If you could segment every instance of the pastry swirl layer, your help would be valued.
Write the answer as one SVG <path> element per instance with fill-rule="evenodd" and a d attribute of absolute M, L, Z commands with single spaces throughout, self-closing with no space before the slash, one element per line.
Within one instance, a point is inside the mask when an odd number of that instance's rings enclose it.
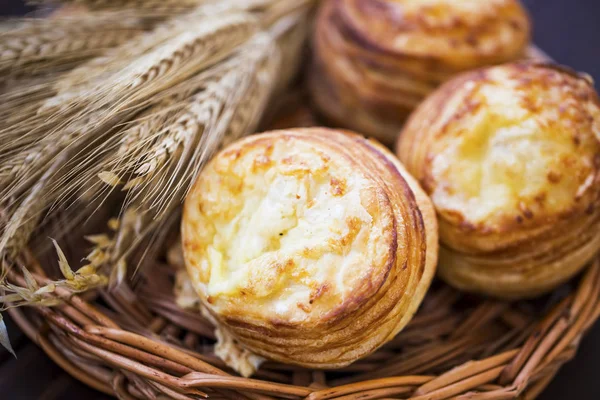
<path fill-rule="evenodd" d="M 250 351 L 270 359 L 316 368 L 342 367 L 368 354 L 389 340 L 406 325 L 422 300 L 434 274 L 437 257 L 437 229 L 433 207 L 420 187 L 393 155 L 380 145 L 357 135 L 321 128 L 276 131 L 248 137 L 224 149 L 203 170 L 185 202 L 182 230 L 184 254 L 189 276 L 203 303 L 218 323 Z"/>
<path fill-rule="evenodd" d="M 517 0 L 417 0 L 326 0 L 319 11 L 314 38 L 314 64 L 309 78 L 313 101 L 325 116 L 333 122 L 371 135 L 386 143 L 393 142 L 410 112 L 440 84 L 458 73 L 475 68 L 515 60 L 525 56 L 530 36 L 530 24 L 525 10 Z"/>
<path fill-rule="evenodd" d="M 533 296 L 552 289 L 578 272 L 600 248 L 600 103 L 589 78 L 558 66 L 528 62 L 521 62 L 467 73 L 445 84 L 422 104 L 410 118 L 398 142 L 397 153 L 406 166 L 420 181 L 434 202 L 440 221 L 441 252 L 440 275 L 459 288 L 510 298 Z"/>

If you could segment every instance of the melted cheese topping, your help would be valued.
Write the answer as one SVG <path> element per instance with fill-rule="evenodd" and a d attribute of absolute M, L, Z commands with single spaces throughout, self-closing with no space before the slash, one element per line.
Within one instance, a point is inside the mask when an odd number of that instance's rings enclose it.
<path fill-rule="evenodd" d="M 537 225 L 577 210 L 585 210 L 591 202 L 597 201 L 600 157 L 600 109 L 587 82 L 553 69 L 511 66 L 490 69 L 483 75 L 474 75 L 456 94 L 447 100 L 440 118 L 433 127 L 427 177 L 432 198 L 438 211 L 448 219 L 489 231 L 502 231 L 512 225 L 527 223 Z"/>
<path fill-rule="evenodd" d="M 326 148 L 291 136 L 281 140 L 249 138 L 218 154 L 202 173 L 186 201 L 182 226 L 183 240 L 188 270 L 196 288 L 212 309 L 222 316 L 244 315 L 244 320 L 267 321 L 290 324 L 316 321 L 354 299 L 365 301 L 370 292 L 377 289 L 385 275 L 388 252 L 393 243 L 391 211 L 385 197 L 354 164 L 352 160 L 341 157 L 329 158 Z"/>

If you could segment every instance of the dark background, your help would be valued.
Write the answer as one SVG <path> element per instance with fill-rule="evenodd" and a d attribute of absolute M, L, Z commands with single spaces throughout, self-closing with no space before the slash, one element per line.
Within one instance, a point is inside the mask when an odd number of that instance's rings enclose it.
<path fill-rule="evenodd" d="M 530 10 L 534 24 L 534 42 L 554 59 L 577 70 L 589 73 L 596 81 L 600 81 L 600 0 L 523 0 Z M 8 326 L 13 344 L 17 350 L 18 359 L 13 359 L 5 352 L 0 351 L 0 399 L 17 400 L 37 399 L 42 400 L 96 400 L 108 398 L 76 382 L 45 356 L 43 352 L 22 335 L 14 324 L 9 319 Z M 591 331 L 583 341 L 575 360 L 563 367 L 557 377 L 540 397 L 541 400 L 565 400 L 569 399 L 588 400 L 600 400 L 600 322 Z M 0 15 L 19 15 L 32 10 L 20 1 L 0 0 Z"/>

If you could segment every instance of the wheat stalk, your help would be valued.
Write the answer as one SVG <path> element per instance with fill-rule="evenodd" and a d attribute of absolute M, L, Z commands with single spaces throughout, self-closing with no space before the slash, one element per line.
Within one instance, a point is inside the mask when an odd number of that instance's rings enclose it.
<path fill-rule="evenodd" d="M 192 57 L 195 63 L 200 66 L 209 65 L 219 60 L 235 49 L 238 42 L 241 43 L 246 33 L 251 26 L 238 24 L 244 19 L 239 16 L 232 15 L 231 22 L 227 29 L 227 35 L 229 39 L 226 43 L 221 41 L 216 43 L 207 36 L 203 53 L 206 57 L 197 55 L 197 50 L 190 51 L 188 57 Z M 136 78 L 139 83 L 135 83 L 130 90 L 123 91 L 124 94 L 120 95 L 123 109 L 130 111 L 133 107 L 124 102 L 129 91 L 135 95 L 135 101 L 131 104 L 142 104 L 146 106 L 152 105 L 146 101 L 139 102 L 140 94 L 145 92 L 139 87 L 144 84 L 146 79 L 156 84 L 165 73 L 164 71 L 160 71 L 147 78 L 143 75 L 138 74 Z M 85 172 L 93 169 L 93 166 L 97 164 L 96 160 L 86 153 L 87 160 L 73 164 L 69 174 L 85 176 Z M 168 89 L 162 92 L 163 96 L 152 96 L 152 101 L 156 101 L 167 95 L 172 97 L 177 95 L 177 91 L 187 92 L 195 79 L 188 80 L 181 84 L 175 86 L 175 90 Z M 111 145 L 115 141 L 107 140 L 96 148 L 97 152 L 108 151 L 112 151 Z M 180 74 L 185 69 L 180 67 L 176 72 Z M 167 43 L 161 47 L 174 48 Z M 151 98 L 152 93 L 149 93 L 143 97 Z M 183 36 L 187 41 L 187 33 Z M 172 63 L 178 63 L 177 58 Z M 168 67 L 171 67 L 171 61 L 169 61 Z M 112 114 L 118 114 L 113 109 Z M 223 18 L 220 22 L 226 22 Z M 222 27 L 228 27 L 224 23 Z"/>
<path fill-rule="evenodd" d="M 126 45 L 125 50 L 119 49 L 100 62 L 100 66 L 96 63 L 79 68 L 68 74 L 57 86 L 59 93 L 42 108 L 42 111 L 67 109 L 74 103 L 85 103 L 96 109 L 99 104 L 118 103 L 118 107 L 124 107 L 123 95 L 132 103 L 140 101 L 188 78 L 204 68 L 222 59 L 256 30 L 256 25 L 252 17 L 247 14 L 236 13 L 211 19 L 200 16 L 196 18 L 188 17 L 179 19 L 178 31 L 170 30 L 168 39 L 164 40 L 163 28 Z M 138 50 L 133 49 L 139 44 Z M 147 43 L 154 43 L 152 47 Z"/>
<path fill-rule="evenodd" d="M 149 23 L 139 16 L 134 14 L 119 14 L 112 12 L 102 13 L 84 13 L 75 17 L 67 17 L 55 19 L 31 19 L 13 29 L 0 32 L 0 79 L 7 79 L 12 76 L 31 76 L 51 72 L 67 70 L 84 61 L 102 54 L 108 49 L 119 45 L 149 28 Z"/>
<path fill-rule="evenodd" d="M 138 231 L 150 232 L 163 231 L 164 222 L 178 206 L 193 181 L 195 175 L 227 135 L 235 137 L 254 131 L 272 89 L 280 60 L 274 40 L 267 35 L 258 35 L 222 65 L 218 72 L 205 76 L 198 92 L 175 107 L 170 103 L 171 117 L 164 119 L 164 105 L 159 106 L 137 125 L 127 129 L 128 134 L 138 135 L 150 121 L 163 124 L 154 127 L 152 140 L 138 142 L 132 147 L 122 146 L 131 141 L 124 140 L 120 151 L 108 158 L 104 164 L 114 167 L 99 174 L 104 183 L 113 186 L 123 183 L 130 196 L 126 202 L 119 234 L 119 245 L 114 248 L 110 259 L 111 265 L 118 265 L 118 270 L 113 275 L 113 279 L 122 279 L 126 264 L 124 260 L 146 235 Z M 136 221 L 138 235 L 130 235 L 132 220 Z M 132 171 L 126 183 L 121 178 L 126 171 Z"/>
<path fill-rule="evenodd" d="M 61 153 L 76 155 L 80 150 L 76 144 L 80 138 L 95 137 L 99 130 L 97 126 L 87 129 L 93 124 L 97 125 L 96 120 L 102 120 L 106 112 L 102 106 L 97 106 L 92 98 L 92 106 L 86 107 L 81 104 L 76 104 L 68 111 L 78 118 L 71 118 L 70 122 L 59 123 L 59 127 L 53 127 L 53 121 L 59 119 L 53 117 L 51 112 L 42 112 L 41 116 L 36 116 L 40 123 L 36 128 L 36 134 L 29 134 L 29 137 L 43 137 L 31 146 L 9 158 L 2 164 L 0 180 L 0 185 L 4 190 L 0 202 L 6 210 L 15 208 L 6 205 L 27 199 L 27 188 L 34 185 L 40 173 Z M 133 89 L 139 89 L 146 82 L 151 82 L 153 78 L 168 76 L 169 67 L 184 63 L 186 57 L 191 58 L 196 55 L 198 48 L 193 36 L 180 34 L 174 37 L 181 46 L 168 47 L 164 45 L 158 47 L 158 52 L 142 56 L 142 68 L 137 68 L 134 72 L 138 77 L 135 85 L 127 85 Z M 3 236 L 2 242 L 8 242 L 19 225 L 23 222 L 21 217 L 2 224 Z M 30 210 L 22 208 L 28 206 L 29 202 L 24 202 L 17 208 L 21 214 L 27 215 L 33 219 Z M 203 29 L 195 40 L 201 37 L 206 37 L 207 30 Z M 119 94 L 112 91 L 113 87 L 108 87 L 108 94 Z M 220 24 L 219 28 L 224 29 L 228 24 Z M 131 90 L 133 95 L 138 94 L 139 90 Z M 149 65 L 154 59 L 157 67 Z M 195 57 L 203 61 L 207 57 Z M 173 39 L 165 44 L 172 45 Z M 168 59 L 171 54 L 174 60 Z M 46 185 L 51 184 L 44 179 Z M 37 203 L 42 203 L 40 198 Z M 237 23 L 240 20 L 232 20 Z M 213 53 L 206 51 L 209 55 Z M 169 48 L 172 52 L 168 53 Z"/>
<path fill-rule="evenodd" d="M 199 170 L 220 144 L 234 139 L 255 129 L 265 107 L 268 98 L 278 80 L 273 79 L 281 64 L 282 58 L 274 52 L 277 48 L 273 37 L 259 36 L 222 67 L 205 85 L 205 89 L 194 95 L 186 106 L 183 114 L 161 129 L 155 128 L 161 138 L 143 154 L 137 148 L 130 153 L 136 155 L 129 163 L 123 163 L 123 157 L 116 157 L 106 164 L 120 165 L 121 169 L 104 172 L 111 178 L 104 181 L 111 186 L 122 183 L 127 191 L 137 197 L 126 203 L 125 220 L 131 220 L 131 215 L 135 215 L 137 228 L 149 232 L 165 232 L 164 215 L 170 215 L 177 209 Z M 110 278 L 119 281 L 125 276 L 126 265 L 124 261 L 145 235 L 139 234 L 135 236 L 123 234 L 120 244 L 111 257 L 111 264 L 119 266 Z M 122 181 L 123 171 L 134 170 L 127 182 Z M 128 227 L 131 223 L 123 222 L 121 226 Z"/>
<path fill-rule="evenodd" d="M 117 10 L 121 11 L 125 10 L 129 11 L 133 10 L 140 11 L 147 13 L 159 13 L 163 15 L 167 14 L 174 15 L 196 10 L 201 6 L 211 6 L 214 10 L 225 11 L 230 11 L 235 9 L 242 10 L 249 10 L 262 11 L 266 7 L 272 6 L 277 1 L 271 0 L 38 0 L 37 3 L 57 5 L 72 5 L 79 6 L 88 10 Z M 299 3 L 306 3 L 306 0 L 299 0 Z M 285 0 L 281 3 L 289 2 Z"/>
<path fill-rule="evenodd" d="M 179 146 L 187 142 L 189 138 L 200 135 L 203 131 L 205 125 L 209 127 L 215 124 L 215 117 L 211 110 L 225 107 L 233 100 L 222 98 L 223 94 L 233 93 L 237 96 L 244 95 L 253 100 L 257 97 L 248 94 L 247 85 L 252 83 L 259 78 L 261 68 L 257 68 L 257 62 L 264 60 L 265 55 L 269 54 L 276 59 L 274 52 L 263 36 L 259 35 L 256 39 L 243 48 L 240 52 L 223 64 L 218 70 L 219 74 L 214 74 L 211 79 L 202 79 L 202 90 L 186 99 L 187 103 L 171 121 L 167 121 L 158 132 L 155 125 L 154 131 L 159 138 L 145 153 L 138 157 L 129 158 L 125 156 L 117 158 L 126 162 L 124 166 L 125 170 L 132 170 L 136 180 L 141 177 L 148 177 L 160 169 Z M 126 186 L 133 187 L 139 185 L 129 181 Z M 157 115 L 160 116 L 160 108 Z M 111 172 L 118 174 L 115 170 Z"/>
<path fill-rule="evenodd" d="M 49 4 L 80 5 L 92 10 L 98 10 L 126 8 L 151 9 L 170 9 L 181 10 L 192 9 L 208 0 L 41 0 L 37 3 Z"/>
<path fill-rule="evenodd" d="M 0 104 L 0 115 L 2 118 L 0 121 L 0 130 L 9 127 L 13 127 L 20 121 L 13 118 L 25 115 L 33 115 L 44 101 L 56 94 L 54 87 L 54 83 L 59 74 L 53 75 L 48 74 L 43 77 L 39 77 L 26 79 L 11 80 L 4 82 L 4 87 L 1 93 L 2 101 Z M 34 112 L 24 111 L 24 107 L 30 107 Z"/>
<path fill-rule="evenodd" d="M 46 101 L 31 122 L 37 127 L 26 136 L 43 137 L 29 149 L 7 160 L 4 164 L 9 173 L 0 177 L 0 188 L 4 188 L 5 192 L 0 201 L 16 195 L 32 176 L 32 172 L 43 170 L 62 151 L 68 151 L 76 155 L 82 152 L 92 142 L 96 143 L 102 140 L 103 133 L 108 133 L 106 126 L 111 126 L 133 113 L 136 106 L 142 107 L 153 95 L 188 78 L 196 72 L 224 57 L 255 30 L 256 25 L 249 15 L 233 14 L 213 20 L 185 18 L 184 31 L 159 44 L 153 51 L 140 55 L 134 54 L 123 63 L 122 53 L 117 52 L 116 64 L 120 66 L 102 74 L 97 78 L 62 92 Z M 87 69 L 85 65 L 74 71 L 85 74 Z M 69 119 L 54 126 L 55 121 L 60 121 L 65 115 Z M 72 74 L 68 74 L 62 80 L 70 81 Z M 145 43 L 149 39 L 145 37 L 139 40 Z"/>
<path fill-rule="evenodd" d="M 11 212 L 10 218 L 4 225 L 4 232 L 0 239 L 0 254 L 5 253 L 11 258 L 16 258 L 19 252 L 27 243 L 30 236 L 33 232 L 37 225 L 43 209 L 41 206 L 42 202 L 39 202 L 39 198 L 46 195 L 45 191 L 48 191 L 48 182 L 56 173 L 65 160 L 64 159 L 57 159 L 35 184 L 20 204 L 17 209 Z"/>
<path fill-rule="evenodd" d="M 263 35 L 258 35 L 236 62 L 237 68 L 227 73 L 218 81 L 209 86 L 207 90 L 194 96 L 182 116 L 178 118 L 173 128 L 165 130 L 166 135 L 144 157 L 135 173 L 137 175 L 154 176 L 169 169 L 166 165 L 175 159 L 176 150 L 181 148 L 183 154 L 177 160 L 178 164 L 175 169 L 184 175 L 187 179 L 159 179 L 159 183 L 165 181 L 166 185 L 160 184 L 161 189 L 166 187 L 171 196 L 160 196 L 160 201 L 154 200 L 151 204 L 169 203 L 183 187 L 187 193 L 189 186 L 202 165 L 227 135 L 236 137 L 253 131 L 264 108 L 266 100 L 271 92 L 276 69 L 280 59 L 272 39 Z M 239 120 L 243 116 L 243 123 Z M 189 161 L 186 154 L 190 154 Z M 187 187 L 183 184 L 187 180 Z M 183 169 L 184 164 L 188 169 Z"/>
<path fill-rule="evenodd" d="M 151 26 L 156 20 L 134 13 L 124 13 L 104 12 L 95 14 L 86 13 L 73 18 L 27 20 L 16 27 L 0 33 L 0 79 L 5 81 L 0 108 L 0 157 L 6 161 L 1 168 L 0 181 L 12 178 L 12 172 L 17 172 L 21 160 L 30 160 L 37 151 L 30 151 L 29 155 L 22 154 L 12 157 L 26 146 L 32 146 L 49 131 L 58 127 L 58 121 L 69 116 L 40 115 L 39 109 L 51 98 L 57 95 L 58 90 L 55 86 L 64 76 L 61 72 L 72 68 L 81 62 L 99 55 L 137 35 Z M 41 77 L 22 79 L 25 77 L 44 73 Z M 0 183 L 0 188 L 6 187 Z"/>
<path fill-rule="evenodd" d="M 54 77 L 48 76 L 44 78 L 30 79 L 8 84 L 1 95 L 2 99 L 0 103 L 0 160 L 7 160 L 24 149 L 24 147 L 32 144 L 35 136 L 29 133 L 36 131 L 36 124 L 27 122 L 33 120 L 40 106 L 49 98 L 56 94 L 53 84 Z M 0 176 L 3 175 L 1 171 L 7 167 L 7 163 L 3 162 L 0 166 Z"/>
<path fill-rule="evenodd" d="M 6 217 L 0 219 L 0 259 L 5 276 L 46 212 L 52 214 L 67 209 L 74 214 L 70 221 L 81 221 L 118 188 L 126 191 L 117 220 L 109 223 L 111 232 L 90 237 L 94 247 L 85 266 L 74 273 L 60 249 L 56 246 L 63 279 L 42 284 L 29 277 L 14 284 L 4 280 L 0 281 L 5 294 L 0 300 L 14 305 L 49 304 L 57 297 L 56 288 L 78 291 L 105 284 L 109 275 L 116 284 L 124 279 L 131 256 L 142 241 L 156 239 L 167 233 L 166 226 L 176 221 L 181 202 L 199 171 L 211 155 L 223 142 L 254 131 L 271 95 L 290 76 L 281 73 L 287 63 L 297 59 L 301 42 L 298 38 L 306 28 L 297 29 L 306 19 L 306 11 L 313 1 L 271 0 L 209 0 L 189 13 L 169 20 L 150 32 L 139 35 L 68 72 L 29 86 L 30 93 L 36 100 L 24 113 L 18 113 L 18 106 L 26 99 L 11 91 L 11 105 L 6 107 L 10 120 L 0 127 L 0 171 L 0 209 Z M 89 206 L 68 209 L 74 201 Z M 9 145 L 3 139 L 17 139 Z"/>

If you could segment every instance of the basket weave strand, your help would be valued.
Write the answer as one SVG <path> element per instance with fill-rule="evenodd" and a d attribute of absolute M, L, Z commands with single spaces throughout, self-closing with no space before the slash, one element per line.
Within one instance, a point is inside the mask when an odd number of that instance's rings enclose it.
<path fill-rule="evenodd" d="M 316 371 L 270 362 L 265 363 L 252 379 L 235 376 L 213 352 L 214 335 L 211 324 L 198 313 L 184 310 L 175 304 L 172 287 L 174 269 L 159 262 L 143 271 L 153 279 L 142 279 L 135 289 L 126 288 L 112 293 L 98 292 L 75 296 L 62 289 L 65 304 L 54 308 L 11 309 L 11 315 L 27 335 L 37 342 L 52 359 L 76 378 L 96 389 L 122 399 L 156 399 L 162 397 L 180 399 L 215 398 L 263 400 L 275 398 L 349 399 L 409 398 L 414 400 L 473 399 L 533 399 L 548 385 L 561 366 L 575 355 L 580 338 L 600 315 L 600 260 L 596 260 L 577 283 L 563 289 L 544 301 L 508 303 L 471 297 L 439 283 L 434 286 L 420 310 L 408 327 L 378 352 L 341 370 Z M 47 280 L 43 269 L 32 253 L 25 253 L 23 259 L 41 285 Z M 24 279 L 14 273 L 12 279 L 18 284 Z"/>

